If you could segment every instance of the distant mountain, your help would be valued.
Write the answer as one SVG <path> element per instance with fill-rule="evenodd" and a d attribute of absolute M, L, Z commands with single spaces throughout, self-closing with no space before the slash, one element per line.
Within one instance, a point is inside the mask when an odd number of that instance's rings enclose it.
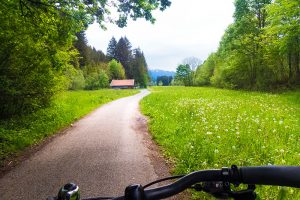
<path fill-rule="evenodd" d="M 174 77 L 176 73 L 173 71 L 168 71 L 156 69 L 154 70 L 148 70 L 148 72 L 152 80 L 152 81 L 156 81 L 157 79 L 157 77 L 162 76 L 172 76 Z"/>

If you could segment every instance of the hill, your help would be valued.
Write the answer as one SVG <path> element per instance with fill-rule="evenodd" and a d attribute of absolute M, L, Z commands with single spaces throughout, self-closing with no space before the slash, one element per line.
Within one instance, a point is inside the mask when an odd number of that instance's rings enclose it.
<path fill-rule="evenodd" d="M 151 77 L 152 81 L 156 81 L 157 77 L 162 76 L 173 76 L 173 77 L 175 76 L 175 72 L 171 71 L 168 71 L 156 69 L 154 70 L 149 70 L 149 76 Z"/>

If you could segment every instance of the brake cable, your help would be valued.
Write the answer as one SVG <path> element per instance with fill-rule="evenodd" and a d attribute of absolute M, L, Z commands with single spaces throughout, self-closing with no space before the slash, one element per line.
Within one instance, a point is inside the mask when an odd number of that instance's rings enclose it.
<path fill-rule="evenodd" d="M 175 175 L 177 176 L 172 176 L 160 179 L 147 184 L 144 186 L 143 187 L 144 189 L 152 185 L 163 182 L 169 180 L 171 180 L 181 178 L 185 176 L 186 175 Z"/>

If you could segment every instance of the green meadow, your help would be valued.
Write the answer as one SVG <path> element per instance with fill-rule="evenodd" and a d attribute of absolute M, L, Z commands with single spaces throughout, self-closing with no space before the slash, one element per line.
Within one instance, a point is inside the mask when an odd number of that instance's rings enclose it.
<path fill-rule="evenodd" d="M 165 155 L 174 165 L 173 174 L 188 173 L 195 170 L 214 168 L 229 167 L 233 164 L 240 166 L 261 165 L 300 165 L 300 91 L 289 92 L 278 94 L 256 92 L 236 91 L 203 87 L 153 87 L 151 94 L 143 99 L 141 103 L 142 112 L 149 117 L 149 128 L 155 141 L 162 147 Z M 300 191 L 297 189 L 263 186 L 256 189 L 260 198 L 265 199 L 300 199 Z M 200 193 L 203 199 L 211 198 Z"/>
<path fill-rule="evenodd" d="M 42 109 L 29 115 L 17 117 L 17 116 L 9 120 L 0 120 L 0 166 L 3 165 L 3 161 L 8 157 L 17 153 L 34 144 L 38 144 L 42 140 L 47 137 L 54 134 L 61 129 L 69 126 L 73 122 L 90 112 L 101 105 L 113 100 L 138 93 L 138 90 L 120 90 L 102 89 L 104 90 L 86 91 L 70 91 L 64 92 L 56 96 L 55 97 L 52 103 L 48 108 Z"/>

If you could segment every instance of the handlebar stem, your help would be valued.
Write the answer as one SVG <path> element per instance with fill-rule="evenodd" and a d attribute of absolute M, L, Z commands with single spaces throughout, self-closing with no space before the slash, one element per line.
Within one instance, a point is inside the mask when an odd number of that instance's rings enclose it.
<path fill-rule="evenodd" d="M 143 187 L 139 184 L 133 184 L 135 185 L 130 185 L 126 187 L 125 192 L 125 200 L 144 200 L 144 191 Z"/>

